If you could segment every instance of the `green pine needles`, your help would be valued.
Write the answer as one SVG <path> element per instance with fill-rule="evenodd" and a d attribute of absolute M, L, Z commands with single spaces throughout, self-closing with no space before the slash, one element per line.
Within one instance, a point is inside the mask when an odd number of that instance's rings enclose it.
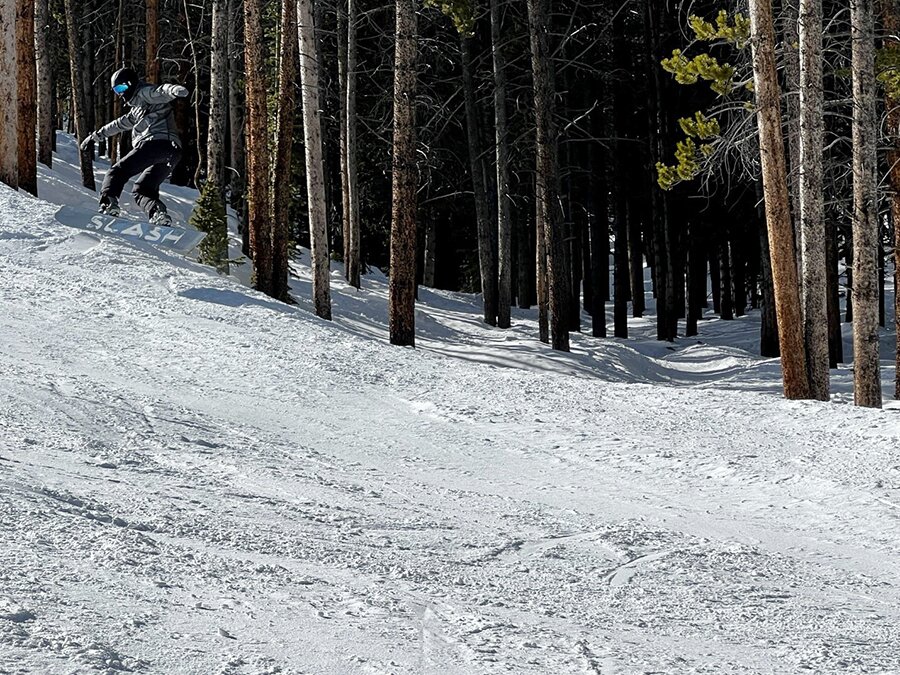
<path fill-rule="evenodd" d="M 199 246 L 199 262 L 215 267 L 220 274 L 227 274 L 229 269 L 228 250 L 227 219 L 224 199 L 219 188 L 211 181 L 207 181 L 202 188 L 199 198 L 189 220 L 190 224 L 207 235 Z"/>
<path fill-rule="evenodd" d="M 715 150 L 714 141 L 720 136 L 721 130 L 718 120 L 699 111 L 692 117 L 679 119 L 679 125 L 687 138 L 676 143 L 675 164 L 670 166 L 661 162 L 657 163 L 657 182 L 662 189 L 669 190 L 679 183 L 692 180 L 700 174 L 705 161 L 711 158 Z M 702 52 L 689 59 L 680 49 L 674 49 L 671 57 L 660 61 L 663 69 L 674 75 L 676 82 L 683 85 L 694 85 L 701 81 L 710 82 L 710 88 L 720 97 L 725 97 L 741 87 L 735 80 L 736 67 L 729 63 L 722 63 L 708 52 Z M 750 42 L 750 21 L 743 14 L 737 13 L 731 18 L 726 10 L 721 10 L 713 23 L 695 15 L 689 16 L 689 25 L 698 41 L 730 46 L 742 51 Z M 744 89 L 752 90 L 752 85 L 743 85 Z"/>

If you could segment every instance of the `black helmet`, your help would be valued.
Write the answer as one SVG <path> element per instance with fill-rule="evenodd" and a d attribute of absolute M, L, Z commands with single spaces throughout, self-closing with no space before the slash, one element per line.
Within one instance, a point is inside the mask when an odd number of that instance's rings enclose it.
<path fill-rule="evenodd" d="M 117 70 L 111 77 L 111 87 L 115 93 L 129 100 L 136 90 L 139 80 L 137 73 L 128 67 Z"/>

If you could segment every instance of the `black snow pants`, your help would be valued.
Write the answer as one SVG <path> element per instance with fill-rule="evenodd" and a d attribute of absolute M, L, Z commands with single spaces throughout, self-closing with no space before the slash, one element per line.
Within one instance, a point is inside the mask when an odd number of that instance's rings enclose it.
<path fill-rule="evenodd" d="M 156 139 L 148 141 L 135 148 L 112 166 L 106 176 L 100 191 L 100 204 L 105 203 L 107 197 L 119 198 L 127 181 L 140 173 L 134 184 L 132 192 L 136 202 L 151 218 L 157 210 L 167 210 L 159 196 L 159 187 L 169 176 L 182 155 L 181 147 L 169 140 Z"/>

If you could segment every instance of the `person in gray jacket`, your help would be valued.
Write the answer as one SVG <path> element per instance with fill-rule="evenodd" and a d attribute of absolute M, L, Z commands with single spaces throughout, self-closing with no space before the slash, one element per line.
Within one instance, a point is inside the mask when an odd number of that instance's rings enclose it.
<path fill-rule="evenodd" d="M 165 205 L 160 199 L 159 187 L 169 176 L 182 155 L 181 142 L 175 123 L 171 104 L 175 99 L 188 96 L 188 90 L 181 85 L 167 84 L 157 86 L 141 82 L 136 73 L 128 68 L 122 68 L 112 75 L 111 84 L 113 91 L 122 98 L 130 109 L 127 113 L 88 136 L 82 143 L 82 149 L 89 144 L 131 130 L 133 149 L 112 166 L 106 176 L 100 191 L 100 212 L 117 217 L 120 212 L 118 200 L 128 180 L 138 175 L 132 191 L 136 202 L 147 214 L 152 224 L 166 225 L 172 222 Z"/>

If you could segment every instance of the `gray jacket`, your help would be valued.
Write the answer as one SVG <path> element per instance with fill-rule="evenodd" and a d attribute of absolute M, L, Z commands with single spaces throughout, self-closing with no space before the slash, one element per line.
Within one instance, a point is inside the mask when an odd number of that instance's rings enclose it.
<path fill-rule="evenodd" d="M 178 92 L 187 91 L 178 85 L 166 84 L 158 86 L 147 84 L 141 84 L 134 94 L 126 103 L 131 109 L 124 115 L 102 127 L 98 132 L 102 137 L 110 137 L 128 130 L 132 130 L 132 146 L 136 148 L 150 140 L 167 140 L 181 147 L 181 142 L 175 122 L 171 104 L 178 96 Z"/>

